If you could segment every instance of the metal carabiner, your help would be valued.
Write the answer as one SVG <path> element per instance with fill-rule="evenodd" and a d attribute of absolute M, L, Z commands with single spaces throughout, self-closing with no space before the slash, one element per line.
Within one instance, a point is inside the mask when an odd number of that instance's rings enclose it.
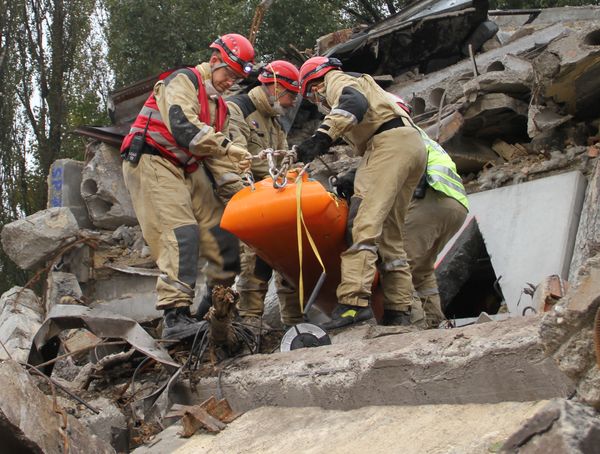
<path fill-rule="evenodd" d="M 243 181 L 245 179 L 250 187 L 252 192 L 253 191 L 255 190 L 255 183 L 253 175 L 251 172 L 245 172 L 242 176 Z"/>

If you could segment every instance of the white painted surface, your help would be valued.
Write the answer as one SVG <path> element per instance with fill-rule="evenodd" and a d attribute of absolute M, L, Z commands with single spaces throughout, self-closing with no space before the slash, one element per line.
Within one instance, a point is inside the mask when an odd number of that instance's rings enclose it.
<path fill-rule="evenodd" d="M 533 181 L 482 192 L 470 195 L 471 214 L 476 218 L 497 277 L 501 275 L 500 285 L 511 315 L 521 315 L 523 310 L 532 299 L 526 295 L 521 296 L 522 290 L 530 283 L 536 285 L 547 276 L 554 274 L 567 278 L 586 188 L 586 180 L 578 170 Z M 446 249 L 440 253 L 439 260 L 446 254 Z M 454 243 L 454 237 L 448 244 Z"/>

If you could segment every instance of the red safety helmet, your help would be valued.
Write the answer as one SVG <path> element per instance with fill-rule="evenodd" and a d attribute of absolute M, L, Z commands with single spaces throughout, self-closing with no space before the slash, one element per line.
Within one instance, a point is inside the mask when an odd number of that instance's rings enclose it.
<path fill-rule="evenodd" d="M 220 51 L 222 60 L 233 70 L 242 77 L 245 77 L 249 74 L 253 67 L 255 52 L 253 47 L 249 40 L 240 34 L 230 33 L 217 38 L 209 47 Z"/>
<path fill-rule="evenodd" d="M 276 83 L 281 85 L 286 89 L 296 93 L 300 92 L 299 75 L 299 71 L 292 63 L 282 60 L 276 60 L 263 67 L 258 77 L 258 80 L 263 83 Z"/>
<path fill-rule="evenodd" d="M 316 56 L 318 57 L 313 57 L 304 62 L 300 69 L 300 80 L 302 95 L 306 96 L 309 83 L 314 80 L 324 77 L 330 70 L 336 69 L 340 69 L 342 65 L 341 61 L 335 58 L 331 58 L 322 56 Z"/>

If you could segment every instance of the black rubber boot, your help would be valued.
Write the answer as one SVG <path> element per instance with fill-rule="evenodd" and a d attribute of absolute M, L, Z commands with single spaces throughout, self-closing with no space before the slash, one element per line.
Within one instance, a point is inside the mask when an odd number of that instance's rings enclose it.
<path fill-rule="evenodd" d="M 200 321 L 203 320 L 208 311 L 212 305 L 212 293 L 213 287 L 206 285 L 206 292 L 203 297 L 198 306 L 197 313 L 196 311 L 195 318 Z"/>
<path fill-rule="evenodd" d="M 338 304 L 331 314 L 331 321 L 325 323 L 319 326 L 325 330 L 330 330 L 339 328 L 368 320 L 373 318 L 373 312 L 369 306 L 365 307 L 353 306 L 341 304 Z"/>
<path fill-rule="evenodd" d="M 382 319 L 381 324 L 385 326 L 411 326 L 411 311 L 384 310 L 383 318 Z"/>
<path fill-rule="evenodd" d="M 185 307 L 181 307 L 168 309 L 164 310 L 163 319 L 163 330 L 162 335 L 163 339 L 181 340 L 195 335 L 201 326 L 201 324 L 191 316 L 189 306 Z"/>

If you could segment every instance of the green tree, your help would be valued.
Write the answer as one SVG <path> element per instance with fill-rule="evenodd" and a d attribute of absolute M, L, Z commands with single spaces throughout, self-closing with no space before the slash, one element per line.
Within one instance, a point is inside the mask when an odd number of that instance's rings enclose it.
<path fill-rule="evenodd" d="M 149 0 L 142 2 L 131 0 L 104 0 L 109 17 L 106 29 L 109 50 L 108 54 L 110 65 L 115 74 L 115 86 L 122 86 L 158 73 L 169 67 L 196 63 L 207 58 L 210 54 L 209 45 L 218 35 L 230 32 L 240 33 L 247 36 L 254 12 L 260 0 L 205 0 L 201 1 L 187 0 Z M 275 0 L 267 11 L 256 40 L 257 61 L 282 57 L 289 44 L 295 44 L 298 48 L 313 47 L 316 38 L 346 25 L 342 11 L 332 3 L 309 0 Z"/>
<path fill-rule="evenodd" d="M 15 67 L 16 60 L 15 49 L 15 42 L 18 25 L 21 21 L 16 0 L 0 0 L 0 96 L 2 100 L 0 104 L 0 229 L 6 224 L 18 218 L 22 207 L 27 198 L 28 186 L 26 178 L 26 167 L 25 156 L 22 149 L 19 145 L 24 139 L 23 129 L 18 126 L 16 109 L 18 104 L 14 89 L 19 77 L 17 72 L 9 69 Z M 27 274 L 18 268 L 0 249 L 0 294 L 14 285 L 21 285 L 26 282 Z"/>
<path fill-rule="evenodd" d="M 108 91 L 96 82 L 107 75 L 98 68 L 104 64 L 90 20 L 96 14 L 96 0 L 0 0 L 0 88 L 2 99 L 0 110 L 0 227 L 20 217 L 31 214 L 46 207 L 47 191 L 46 181 L 50 166 L 57 158 L 83 156 L 83 145 L 67 135 L 73 127 L 89 120 L 106 124 L 108 120 L 99 107 L 102 103 L 101 91 Z M 0 255 L 0 292 L 13 285 L 25 283 L 28 275 L 17 269 L 2 251 Z"/>

